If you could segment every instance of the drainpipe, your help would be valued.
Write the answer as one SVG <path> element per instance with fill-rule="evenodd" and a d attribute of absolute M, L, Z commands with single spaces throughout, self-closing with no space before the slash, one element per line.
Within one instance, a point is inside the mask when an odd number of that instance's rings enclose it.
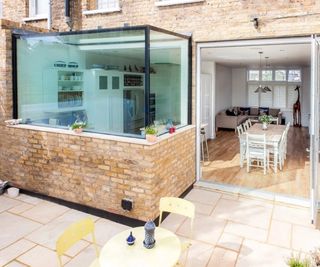
<path fill-rule="evenodd" d="M 73 24 L 70 14 L 70 0 L 65 0 L 65 21 L 68 26 L 70 31 L 72 31 Z"/>
<path fill-rule="evenodd" d="M 47 27 L 49 31 L 50 31 L 52 27 L 52 0 L 49 0 L 48 3 L 49 7 L 48 8 L 48 12 Z"/>

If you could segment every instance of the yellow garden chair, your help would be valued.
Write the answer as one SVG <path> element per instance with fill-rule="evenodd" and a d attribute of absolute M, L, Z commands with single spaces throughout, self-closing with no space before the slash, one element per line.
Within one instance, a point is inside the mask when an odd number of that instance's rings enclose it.
<path fill-rule="evenodd" d="M 160 199 L 160 204 L 159 208 L 160 212 L 159 221 L 159 227 L 160 225 L 162 220 L 162 216 L 163 212 L 168 212 L 178 214 L 190 218 L 190 238 L 192 238 L 193 234 L 193 229 L 195 213 L 195 205 L 191 202 L 180 198 L 172 197 L 164 197 Z M 188 250 L 192 244 L 189 242 L 182 244 L 182 251 L 186 251 L 186 255 L 185 260 L 186 262 L 188 255 Z M 175 266 L 181 266 L 182 264 L 178 262 Z"/>
<path fill-rule="evenodd" d="M 99 251 L 97 246 L 95 237 L 94 232 L 94 222 L 91 218 L 86 218 L 72 224 L 61 234 L 56 243 L 56 251 L 58 258 L 60 267 L 63 267 L 62 261 L 62 257 L 64 253 L 76 243 L 89 234 L 93 235 L 92 236 L 92 239 L 96 252 L 97 259 L 89 266 L 92 267 L 99 267 L 98 256 L 99 258 Z"/>

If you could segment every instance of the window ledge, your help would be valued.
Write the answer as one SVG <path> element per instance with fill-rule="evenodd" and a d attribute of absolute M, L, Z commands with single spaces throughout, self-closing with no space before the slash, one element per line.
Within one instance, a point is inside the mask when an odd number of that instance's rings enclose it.
<path fill-rule="evenodd" d="M 172 134 L 167 133 L 162 135 L 158 137 L 156 143 L 150 143 L 144 139 L 129 137 L 120 136 L 104 134 L 95 133 L 89 132 L 85 132 L 78 134 L 70 130 L 58 128 L 53 128 L 33 125 L 23 124 L 16 125 L 9 125 L 6 127 L 12 128 L 28 130 L 39 131 L 53 133 L 71 135 L 90 138 L 101 139 L 119 142 L 128 143 L 139 145 L 148 146 L 152 146 L 177 135 L 188 130 L 195 128 L 195 125 L 190 125 L 184 126 L 176 130 L 176 132 Z"/>
<path fill-rule="evenodd" d="M 115 8 L 109 9 L 102 9 L 90 10 L 86 10 L 82 12 L 84 15 L 88 15 L 103 14 L 109 13 L 120 12 L 121 10 L 121 8 L 119 7 Z"/>
<path fill-rule="evenodd" d="M 155 2 L 155 5 L 160 7 L 163 6 L 178 5 L 183 4 L 196 3 L 200 2 L 204 2 L 206 0 L 173 0 L 159 1 L 159 0 Z"/>
<path fill-rule="evenodd" d="M 23 19 L 24 22 L 34 21 L 43 20 L 47 20 L 48 18 L 48 16 L 46 15 L 38 15 L 40 16 L 28 17 Z"/>

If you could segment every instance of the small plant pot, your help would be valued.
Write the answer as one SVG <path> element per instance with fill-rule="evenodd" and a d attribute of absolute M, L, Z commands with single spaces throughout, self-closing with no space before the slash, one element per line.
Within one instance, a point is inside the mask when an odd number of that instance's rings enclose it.
<path fill-rule="evenodd" d="M 72 130 L 74 131 L 74 132 L 78 134 L 82 133 L 83 132 L 83 128 L 77 128 Z"/>
<path fill-rule="evenodd" d="M 265 130 L 269 129 L 268 128 L 268 124 L 264 122 L 262 125 L 262 129 Z"/>
<path fill-rule="evenodd" d="M 146 139 L 148 142 L 153 143 L 157 141 L 157 136 L 156 135 L 146 134 Z"/>
<path fill-rule="evenodd" d="M 8 188 L 7 191 L 9 197 L 12 198 L 16 198 L 19 194 L 19 189 L 14 187 L 10 187 L 12 188 Z"/>

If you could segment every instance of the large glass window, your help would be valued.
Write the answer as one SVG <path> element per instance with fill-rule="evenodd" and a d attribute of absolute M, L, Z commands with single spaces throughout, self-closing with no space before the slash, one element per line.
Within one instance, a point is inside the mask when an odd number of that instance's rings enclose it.
<path fill-rule="evenodd" d="M 188 93 L 185 89 L 188 85 L 188 41 L 175 36 L 172 36 L 161 32 L 151 31 L 150 40 L 150 70 L 151 74 L 150 79 L 150 89 L 151 99 L 156 99 L 150 103 L 150 109 L 151 119 L 155 121 L 156 124 L 160 124 L 164 129 L 168 128 L 170 124 L 182 126 L 187 124 L 188 118 Z"/>
<path fill-rule="evenodd" d="M 156 31 L 150 31 L 150 51 L 146 45 L 146 33 L 150 28 L 141 27 L 114 31 L 103 31 L 92 33 L 52 35 L 21 36 L 17 40 L 17 85 L 18 99 L 17 103 L 18 115 L 25 123 L 53 127 L 67 128 L 76 121 L 81 121 L 87 124 L 86 131 L 122 135 L 144 136 L 144 127 L 148 124 L 156 124 L 160 133 L 167 132 L 169 123 L 178 127 L 187 125 L 188 119 L 188 39 Z M 150 61 L 146 61 L 146 55 L 150 54 Z M 150 73 L 146 72 L 149 66 Z"/>

